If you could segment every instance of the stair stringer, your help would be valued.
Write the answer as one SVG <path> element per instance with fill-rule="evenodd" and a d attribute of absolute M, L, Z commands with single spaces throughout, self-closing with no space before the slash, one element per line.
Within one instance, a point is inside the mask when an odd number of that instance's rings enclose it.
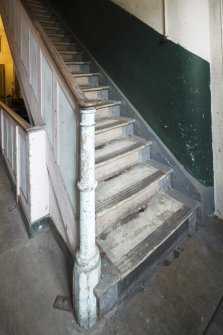
<path fill-rule="evenodd" d="M 74 128 L 76 132 L 74 155 L 70 158 L 75 162 L 75 177 L 72 182 L 74 193 L 78 192 L 76 187 L 77 179 L 79 157 L 78 144 L 79 133 L 78 129 L 79 121 L 79 108 L 74 98 L 69 89 L 65 84 L 64 79 L 51 58 L 30 17 L 24 8 L 20 1 L 12 1 L 8 0 L 0 3 L 0 10 L 7 38 L 14 62 L 18 78 L 30 119 L 34 126 L 44 126 L 45 122 L 43 114 L 42 100 L 42 84 L 45 78 L 41 77 L 41 62 L 44 58 L 50 66 L 52 70 L 52 93 L 53 101 L 60 99 L 65 99 L 64 105 L 69 105 L 75 116 L 75 124 Z M 79 205 L 77 199 L 72 203 L 70 198 L 68 192 L 60 166 L 58 153 L 59 147 L 59 130 L 58 119 L 59 109 L 58 104 L 54 103 L 52 108 L 54 135 L 52 140 L 46 132 L 46 141 L 47 153 L 46 157 L 49 180 L 49 192 L 50 210 L 48 223 L 53 225 L 57 229 L 53 229 L 58 237 L 62 244 L 65 244 L 71 254 L 74 254 L 76 247 L 78 216 L 77 214 Z M 35 86 L 29 66 L 30 59 L 30 38 L 35 44 L 36 49 L 35 70 L 37 87 Z M 27 57 L 22 56 L 22 22 L 28 30 L 27 51 Z M 12 22 L 12 14 L 13 12 L 14 21 Z M 24 64 L 26 60 L 29 64 Z M 75 195 L 75 199 L 79 198 Z M 7 8 L 8 14 L 6 13 Z"/>
<path fill-rule="evenodd" d="M 110 98 L 121 102 L 122 107 L 119 112 L 121 116 L 135 119 L 134 128 L 134 132 L 136 136 L 142 137 L 147 140 L 152 142 L 150 154 L 151 154 L 151 158 L 173 169 L 171 176 L 171 184 L 173 188 L 200 203 L 200 205 L 197 209 L 197 220 L 200 224 L 204 224 L 206 217 L 214 212 L 214 190 L 212 186 L 207 187 L 202 184 L 192 176 L 176 158 L 155 132 L 139 113 L 141 112 L 137 110 L 119 88 L 87 48 L 64 20 L 60 14 L 54 10 L 50 3 L 46 0 L 53 13 L 58 17 L 66 28 L 88 56 L 89 60 L 92 64 L 92 71 L 96 72 L 100 72 L 100 85 L 109 85 L 109 92 Z"/>

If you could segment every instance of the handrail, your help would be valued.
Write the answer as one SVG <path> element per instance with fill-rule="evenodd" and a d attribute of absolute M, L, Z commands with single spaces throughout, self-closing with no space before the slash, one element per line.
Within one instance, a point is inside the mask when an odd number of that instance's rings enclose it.
<path fill-rule="evenodd" d="M 31 128 L 31 125 L 16 113 L 4 103 L 1 100 L 0 103 L 0 108 L 2 108 L 21 128 L 26 131 L 30 128 Z"/>
<path fill-rule="evenodd" d="M 79 87 L 75 82 L 71 74 L 68 70 L 66 66 L 60 56 L 57 50 L 54 46 L 52 42 L 44 31 L 40 24 L 38 22 L 30 11 L 30 9 L 24 1 L 25 0 L 20 0 L 23 6 L 38 32 L 45 46 L 60 72 L 72 94 L 80 107 L 85 109 L 89 108 L 96 107 L 98 101 L 94 100 L 90 100 L 86 98 L 84 94 Z"/>

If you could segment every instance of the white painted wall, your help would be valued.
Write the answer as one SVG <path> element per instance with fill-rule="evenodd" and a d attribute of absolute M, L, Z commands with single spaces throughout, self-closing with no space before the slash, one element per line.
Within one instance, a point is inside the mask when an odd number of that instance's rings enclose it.
<path fill-rule="evenodd" d="M 157 31 L 161 33 L 163 33 L 163 0 L 112 0 L 112 2 L 113 2 L 125 9 L 132 14 L 153 28 Z"/>
<path fill-rule="evenodd" d="M 166 0 L 166 14 L 167 34 L 172 41 L 179 44 L 188 50 L 208 61 L 210 61 L 210 46 L 209 39 L 210 41 L 209 24 L 209 4 L 208 0 Z M 164 33 L 164 19 L 163 0 L 111 0 L 115 3 L 125 9 L 132 14 L 157 31 L 162 34 Z"/>

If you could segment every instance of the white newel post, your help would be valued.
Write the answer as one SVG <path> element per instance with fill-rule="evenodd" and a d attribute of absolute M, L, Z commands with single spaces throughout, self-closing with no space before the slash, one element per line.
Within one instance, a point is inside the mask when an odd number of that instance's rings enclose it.
<path fill-rule="evenodd" d="M 97 321 L 97 315 L 96 298 L 94 294 L 94 289 L 100 279 L 101 265 L 99 250 L 95 242 L 95 191 L 97 184 L 95 177 L 95 109 L 91 109 L 87 110 L 81 110 L 81 119 L 80 158 L 80 182 L 77 184 L 80 191 L 80 245 L 78 253 L 77 251 L 74 272 L 74 303 L 75 311 L 78 322 L 81 327 L 88 328 L 92 326 Z"/>

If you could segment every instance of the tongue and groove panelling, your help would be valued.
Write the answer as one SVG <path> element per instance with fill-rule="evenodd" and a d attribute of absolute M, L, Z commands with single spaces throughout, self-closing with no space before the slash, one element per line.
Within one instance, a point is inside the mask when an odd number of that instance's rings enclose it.
<path fill-rule="evenodd" d="M 210 90 L 210 66 L 208 62 L 188 51 L 179 45 L 170 41 L 162 43 L 162 35 L 157 32 L 109 0 L 66 0 L 62 2 L 58 0 L 51 0 L 52 4 L 64 18 L 74 32 L 78 35 L 102 66 L 145 119 L 189 173 L 205 185 L 209 186 L 213 184 L 211 121 Z"/>

